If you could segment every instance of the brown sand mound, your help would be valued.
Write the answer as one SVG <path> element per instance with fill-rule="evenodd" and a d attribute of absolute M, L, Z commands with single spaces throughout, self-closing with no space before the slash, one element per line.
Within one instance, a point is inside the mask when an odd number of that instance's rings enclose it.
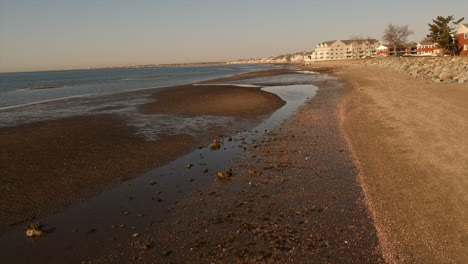
<path fill-rule="evenodd" d="M 285 104 L 281 98 L 274 94 L 263 91 L 259 89 L 233 86 L 227 85 L 198 85 L 200 86 L 185 85 L 163 91 L 154 95 L 158 101 L 141 106 L 144 113 L 162 113 L 185 114 L 222 115 L 227 115 L 250 116 L 268 114 Z"/>

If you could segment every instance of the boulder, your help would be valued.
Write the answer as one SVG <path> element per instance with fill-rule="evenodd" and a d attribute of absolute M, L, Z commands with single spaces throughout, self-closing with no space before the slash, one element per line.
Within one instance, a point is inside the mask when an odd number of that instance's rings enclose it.
<path fill-rule="evenodd" d="M 444 71 L 439 75 L 439 78 L 444 80 L 451 79 L 453 77 L 452 72 Z"/>

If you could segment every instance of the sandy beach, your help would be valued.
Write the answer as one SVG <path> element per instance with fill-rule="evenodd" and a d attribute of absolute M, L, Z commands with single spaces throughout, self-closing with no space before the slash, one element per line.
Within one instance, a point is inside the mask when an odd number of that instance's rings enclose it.
<path fill-rule="evenodd" d="M 182 134 L 165 137 L 157 141 L 147 141 L 137 136 L 121 117 L 110 115 L 83 116 L 0 129 L 2 166 L 7 169 L 3 175 L 6 190 L 0 194 L 2 216 L 0 226 L 4 230 L 13 224 L 25 224 L 29 217 L 42 217 L 85 200 L 120 182 L 125 181 L 151 168 L 160 166 L 222 135 L 237 135 L 212 154 L 222 156 L 229 151 L 226 146 L 243 150 L 231 163 L 232 176 L 227 180 L 208 181 L 184 192 L 176 187 L 175 202 L 169 204 L 158 189 L 155 196 L 141 204 L 155 203 L 166 213 L 153 218 L 137 217 L 126 224 L 137 228 L 115 232 L 105 241 L 120 241 L 117 248 L 109 244 L 101 249 L 93 249 L 90 256 L 72 258 L 96 263 L 132 262 L 147 263 L 467 263 L 468 219 L 467 173 L 468 169 L 467 108 L 468 90 L 466 85 L 440 85 L 392 71 L 365 66 L 362 62 L 338 61 L 317 63 L 303 68 L 336 77 L 314 83 L 320 88 L 315 97 L 308 98 L 295 114 L 274 130 L 245 132 L 285 104 L 277 95 L 255 88 L 234 86 L 225 83 L 252 78 L 296 73 L 284 69 L 251 73 L 208 81 L 195 86 L 185 85 L 159 90 L 152 95 L 155 101 L 139 107 L 142 113 L 151 114 L 234 116 L 237 122 L 224 127 L 213 127 L 198 136 Z M 202 168 L 207 166 L 204 154 L 197 155 L 192 161 L 195 169 L 183 174 L 185 182 L 201 181 Z M 116 217 L 103 224 L 118 224 L 120 218 Z M 79 241 L 92 238 L 88 230 Z M 210 176 L 216 179 L 216 171 L 209 171 Z"/>
<path fill-rule="evenodd" d="M 360 170 L 360 181 L 365 191 L 367 201 L 375 220 L 384 255 L 389 263 L 468 263 L 468 196 L 466 191 L 468 187 L 468 109 L 466 103 L 468 99 L 468 85 L 438 85 L 426 80 L 419 80 L 402 73 L 371 67 L 366 67 L 361 63 L 341 62 L 318 63 L 310 68 L 321 67 L 330 67 L 335 75 L 347 81 L 354 89 L 342 104 L 341 112 L 344 131 L 352 147 L 353 153 Z"/>

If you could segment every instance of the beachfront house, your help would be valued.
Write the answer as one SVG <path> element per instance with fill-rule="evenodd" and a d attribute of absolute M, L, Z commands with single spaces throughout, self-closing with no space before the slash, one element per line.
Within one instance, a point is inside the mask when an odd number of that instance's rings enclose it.
<path fill-rule="evenodd" d="M 409 43 L 405 45 L 404 44 L 404 49 L 405 55 L 417 55 L 417 43 Z"/>
<path fill-rule="evenodd" d="M 386 46 L 383 45 L 379 46 L 376 50 L 376 55 L 379 56 L 389 56 L 390 54 L 390 49 Z"/>
<path fill-rule="evenodd" d="M 355 40 L 343 40 L 342 42 L 346 44 L 346 48 L 347 48 L 346 54 L 347 58 L 363 58 L 373 56 L 375 56 L 377 52 L 377 48 L 381 46 L 382 44 L 381 42 L 375 39 L 357 39 Z"/>
<path fill-rule="evenodd" d="M 333 60 L 335 57 L 334 53 L 332 57 L 332 50 L 337 49 L 340 47 L 338 46 L 344 47 L 345 45 L 341 41 L 337 41 L 335 40 L 333 41 L 327 41 L 320 43 L 317 44 L 315 49 L 311 56 L 313 60 L 328 60 L 332 58 L 333 56 Z"/>
<path fill-rule="evenodd" d="M 381 42 L 377 40 L 373 39 L 357 39 L 355 40 L 335 40 L 322 42 L 317 44 L 313 53 L 312 51 L 311 58 L 313 60 L 328 60 L 345 59 L 362 58 L 377 55 L 377 48 L 381 46 Z"/>
<path fill-rule="evenodd" d="M 399 47 L 397 47 L 397 51 L 399 56 L 408 56 L 417 55 L 417 44 L 415 43 L 409 43 L 403 45 Z M 380 45 L 376 50 L 376 55 L 379 56 L 391 56 L 395 55 L 395 51 L 391 44 Z"/>
<path fill-rule="evenodd" d="M 436 43 L 431 42 L 433 41 L 422 41 L 417 44 L 417 54 L 420 55 L 433 55 L 431 56 L 441 55 L 444 53 L 444 49 L 439 47 L 440 46 Z"/>
<path fill-rule="evenodd" d="M 457 32 L 458 43 L 459 43 L 460 56 L 468 56 L 468 24 L 461 24 L 458 29 Z"/>

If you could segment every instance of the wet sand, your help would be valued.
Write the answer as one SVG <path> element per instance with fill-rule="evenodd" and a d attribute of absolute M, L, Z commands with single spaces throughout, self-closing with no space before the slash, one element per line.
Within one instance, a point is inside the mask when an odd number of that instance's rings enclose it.
<path fill-rule="evenodd" d="M 258 72 L 246 73 L 232 76 L 208 80 L 200 83 L 207 84 L 211 84 L 216 83 L 216 84 L 244 79 L 253 78 L 263 77 L 267 77 L 284 74 L 293 74 L 294 72 L 287 68 L 282 68 L 284 69 L 277 69 L 260 71 Z"/>
<path fill-rule="evenodd" d="M 0 194 L 0 209 L 2 213 L 0 217 L 0 230 L 5 230 L 8 226 L 20 223 L 28 219 L 42 216 L 46 213 L 52 213 L 71 205 L 105 189 L 106 185 L 127 180 L 145 169 L 159 166 L 193 148 L 197 141 L 193 137 L 186 135 L 171 136 L 157 141 L 146 141 L 133 135 L 133 130 L 125 124 L 125 120 L 111 115 L 88 116 L 41 122 L 9 128 L 0 128 L 0 148 L 2 173 L 1 177 L 2 187 Z"/>
<path fill-rule="evenodd" d="M 307 68 L 328 67 L 335 70 L 333 74 L 346 80 L 354 89 L 342 106 L 342 119 L 344 127 L 360 169 L 360 179 L 376 223 L 385 258 L 390 263 L 468 263 L 468 106 L 468 85 L 438 85 L 428 81 L 415 79 L 402 73 L 364 66 L 363 64 L 348 62 L 319 63 Z"/>
<path fill-rule="evenodd" d="M 127 180 L 149 169 L 160 166 L 201 145 L 206 145 L 214 136 L 231 133 L 251 127 L 273 111 L 285 103 L 276 95 L 253 88 L 242 88 L 227 86 L 190 86 L 155 91 L 154 97 L 159 100 L 156 104 L 143 107 L 148 113 L 185 114 L 189 115 L 205 113 L 238 117 L 236 123 L 229 126 L 205 128 L 205 132 L 196 136 L 182 134 L 166 136 L 156 141 L 147 141 L 143 138 L 135 135 L 135 130 L 127 124 L 125 119 L 116 115 L 99 115 L 74 117 L 40 122 L 12 127 L 0 128 L 0 165 L 2 173 L 0 177 L 1 188 L 0 197 L 0 232 L 5 231 L 8 227 L 28 220 L 45 216 L 90 198 L 108 188 L 113 184 Z M 225 112 L 221 105 L 231 105 L 243 110 L 238 112 L 228 107 Z M 204 102 L 201 97 L 212 98 L 216 103 Z M 207 92 L 213 93 L 216 88 L 215 98 L 208 97 Z M 170 108 L 163 104 L 164 100 L 169 100 Z M 202 99 L 203 105 L 196 102 Z"/>
<path fill-rule="evenodd" d="M 342 81 L 329 80 L 315 84 L 321 87 L 317 95 L 310 100 L 291 118 L 280 127 L 259 137 L 241 134 L 231 142 L 238 148 L 246 150 L 244 155 L 237 158 L 233 168 L 234 176 L 229 180 L 202 185 L 173 204 L 167 204 L 162 200 L 153 201 L 167 209 L 168 216 L 155 218 L 135 216 L 135 221 L 143 221 L 144 227 L 135 223 L 136 229 L 131 229 L 132 224 L 126 225 L 127 241 L 116 245 L 107 245 L 108 250 L 97 253 L 95 259 L 86 259 L 93 263 L 126 263 L 136 261 L 143 263 L 185 263 L 189 262 L 208 263 L 383 263 L 377 232 L 366 206 L 363 191 L 358 181 L 358 171 L 341 126 L 340 107 L 351 91 Z M 182 86 L 175 89 L 173 95 L 167 90 L 160 90 L 159 96 L 167 96 L 166 100 L 173 100 L 172 104 L 164 104 L 163 100 L 142 106 L 142 111 L 148 113 L 162 112 L 188 115 L 202 113 L 220 115 L 221 104 L 210 110 L 203 109 L 199 104 L 190 104 L 203 98 L 196 94 L 188 96 L 197 86 Z M 140 160 L 138 151 L 147 147 L 149 156 L 157 152 L 149 146 L 145 146 L 143 139 L 134 136 L 122 120 L 121 126 L 105 126 L 93 140 L 100 140 L 109 134 L 117 133 L 96 151 L 108 151 L 123 138 L 116 130 L 124 127 L 123 134 L 133 140 L 128 149 L 112 149 L 113 155 L 125 155 L 128 160 L 120 163 L 124 166 Z M 233 93 L 238 100 L 238 95 L 250 91 L 248 97 L 258 95 L 259 101 L 255 102 L 250 101 L 246 109 L 256 109 L 260 101 L 271 96 L 256 89 L 223 85 L 219 87 Z M 250 115 L 235 108 L 240 107 L 236 101 L 228 110 L 249 124 L 271 111 L 269 107 L 262 107 L 256 115 Z M 217 128 L 212 132 L 220 135 L 226 129 L 242 129 L 242 122 L 232 127 Z M 67 132 L 76 137 L 83 122 L 77 122 L 78 126 L 53 135 Z M 228 77 L 216 82 L 225 82 L 256 76 L 248 74 L 242 77 Z M 263 77 L 289 72 L 286 70 L 260 72 Z M 197 165 L 205 164 L 206 160 L 201 155 L 198 160 L 190 161 Z M 206 100 L 216 99 L 229 100 L 234 97 L 219 95 Z M 187 138 L 194 144 L 183 145 L 194 148 L 200 139 Z M 72 140 L 67 148 L 76 149 L 79 141 Z M 98 116 L 97 119 L 112 118 L 111 124 L 116 124 L 115 116 Z M 56 236 L 52 233 L 41 245 L 53 240 Z M 212 86 L 201 86 L 201 91 L 212 91 Z M 134 142 L 140 142 L 140 147 L 131 152 Z M 103 163 L 100 154 L 92 163 Z M 119 218 L 107 220 L 112 224 L 118 224 Z M 83 235 L 91 239 L 96 230 L 90 229 L 95 231 Z M 60 128 L 64 120 L 58 120 L 56 126 Z M 48 121 L 41 124 L 47 127 L 54 121 Z M 9 153 L 2 151 L 2 157 L 9 157 Z M 123 217 L 118 207 L 114 213 Z M 112 164 L 120 160 L 109 157 Z M 193 175 L 204 173 L 197 169 Z M 274 104 L 283 105 L 276 98 Z M 50 137 L 43 142 L 54 142 Z M 228 150 L 220 149 L 219 155 Z M 216 172 L 209 171 L 212 178 Z M 202 180 L 194 177 L 195 183 Z M 113 231 L 111 237 L 120 231 Z M 182 105 L 190 106 L 183 110 Z M 136 168 L 129 166 L 128 171 Z M 105 189 L 109 184 L 100 186 Z M 134 238 L 133 230 L 138 233 Z M 198 100 L 189 100 L 193 96 Z M 186 100 L 182 104 L 177 100 Z M 102 123 L 96 120 L 96 126 Z M 254 134 L 263 134 L 263 130 Z"/>
<path fill-rule="evenodd" d="M 305 103 L 295 115 L 278 128 L 257 138 L 247 134 L 238 139 L 238 147 L 247 149 L 244 155 L 236 158 L 236 163 L 232 168 L 234 176 L 228 180 L 219 180 L 215 183 L 202 187 L 191 193 L 172 207 L 170 216 L 147 228 L 136 238 L 130 238 L 127 243 L 130 250 L 119 250 L 96 259 L 91 262 L 107 263 L 136 260 L 140 263 L 383 263 L 375 228 L 365 203 L 362 190 L 358 183 L 358 171 L 352 160 L 352 156 L 340 127 L 339 105 L 350 89 L 343 83 L 336 80 L 319 83 L 321 88 L 316 96 Z M 224 155 L 221 148 L 219 155 Z"/>
<path fill-rule="evenodd" d="M 284 105 L 284 101 L 274 94 L 265 92 L 257 88 L 240 87 L 229 85 L 185 85 L 183 86 L 173 87 L 164 91 L 160 92 L 155 95 L 156 102 L 143 105 L 141 108 L 143 112 L 147 114 L 158 113 L 184 114 L 197 115 L 221 115 L 244 116 L 255 116 L 268 114 Z M 256 76 L 251 73 L 250 76 Z"/>

